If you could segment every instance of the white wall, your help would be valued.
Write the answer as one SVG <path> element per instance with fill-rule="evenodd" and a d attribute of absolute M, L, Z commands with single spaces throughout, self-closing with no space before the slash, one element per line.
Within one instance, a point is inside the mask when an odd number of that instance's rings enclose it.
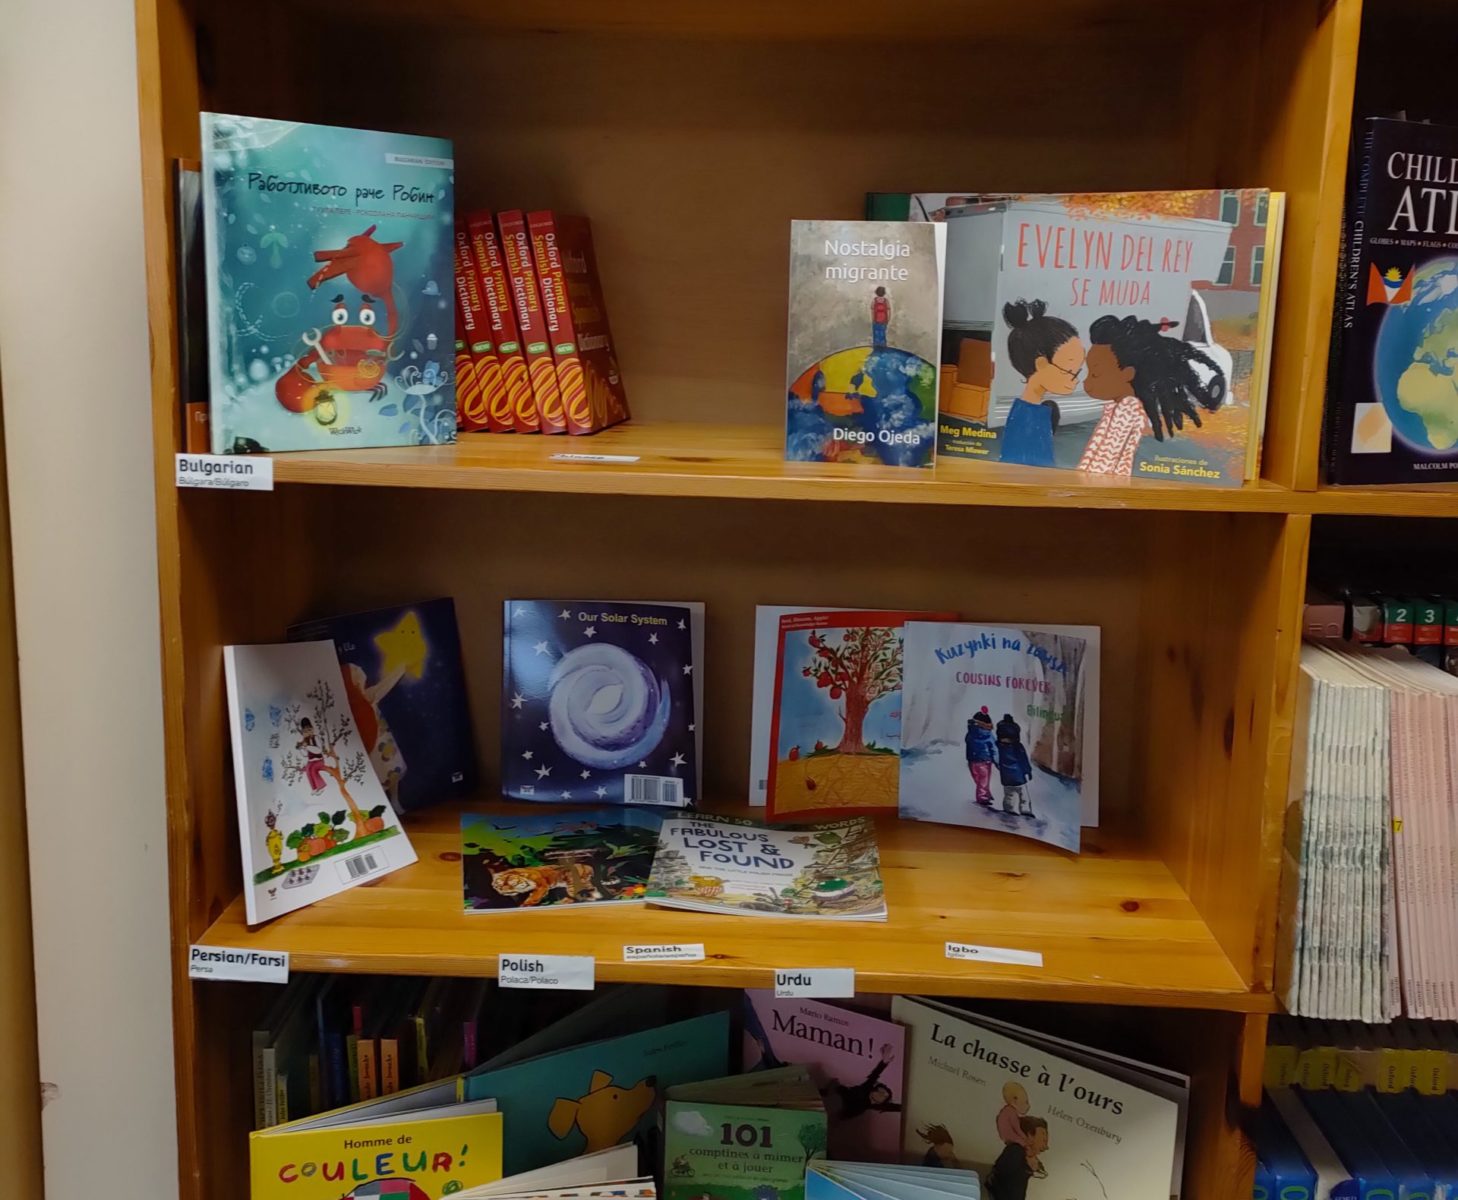
<path fill-rule="evenodd" d="M 176 1193 L 163 785 L 147 330 L 144 303 L 134 19 L 130 0 L 3 0 L 0 4 L 0 357 L 13 538 L 42 1079 L 57 1089 L 43 1113 L 47 1200 L 82 1200 L 91 1196 L 165 1197 Z"/>

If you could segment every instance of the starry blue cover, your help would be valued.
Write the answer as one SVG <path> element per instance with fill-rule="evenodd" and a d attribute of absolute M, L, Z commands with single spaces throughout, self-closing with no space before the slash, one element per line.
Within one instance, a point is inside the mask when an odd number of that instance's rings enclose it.
<path fill-rule="evenodd" d="M 694 638 L 701 605 L 640 602 L 561 600 L 507 600 L 504 607 L 503 721 L 501 778 L 503 795 L 518 799 L 549 802 L 641 803 L 681 806 L 697 800 L 698 769 Z"/>

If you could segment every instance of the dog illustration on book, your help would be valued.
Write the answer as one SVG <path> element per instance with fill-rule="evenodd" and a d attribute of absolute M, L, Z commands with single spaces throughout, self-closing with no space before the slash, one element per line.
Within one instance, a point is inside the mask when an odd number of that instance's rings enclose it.
<path fill-rule="evenodd" d="M 628 1087 L 617 1084 L 607 1072 L 593 1071 L 587 1092 L 578 1099 L 558 1098 L 548 1115 L 548 1126 L 555 1138 L 565 1139 L 575 1126 L 586 1138 L 584 1153 L 594 1153 L 619 1144 L 631 1134 L 644 1114 L 653 1106 L 657 1097 L 656 1079 L 650 1075 Z"/>

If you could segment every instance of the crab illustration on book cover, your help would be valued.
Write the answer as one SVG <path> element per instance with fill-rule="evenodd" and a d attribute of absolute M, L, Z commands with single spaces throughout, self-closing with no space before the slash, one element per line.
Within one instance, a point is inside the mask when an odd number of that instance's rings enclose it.
<path fill-rule="evenodd" d="M 202 119 L 205 249 L 207 267 L 212 448 L 216 453 L 444 443 L 455 440 L 452 148 L 449 141 L 204 112 Z"/>

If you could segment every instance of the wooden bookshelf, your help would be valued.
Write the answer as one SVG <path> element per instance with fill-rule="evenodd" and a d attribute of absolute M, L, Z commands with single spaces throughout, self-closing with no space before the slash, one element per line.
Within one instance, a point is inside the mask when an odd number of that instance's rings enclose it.
<path fill-rule="evenodd" d="M 187 981 L 189 943 L 289 949 L 295 970 L 490 974 L 501 949 L 594 954 L 600 979 L 733 986 L 765 983 L 773 966 L 853 965 L 861 988 L 987 998 L 1098 1029 L 1135 1031 L 1150 1054 L 1195 1078 L 1184 1193 L 1189 1200 L 1247 1200 L 1254 1166 L 1240 1126 L 1260 1089 L 1301 610 L 1312 525 L 1339 517 L 1458 517 L 1458 492 L 1316 488 L 1320 415 L 1361 0 L 1143 7 L 1107 0 L 670 0 L 387 3 L 383 0 L 137 0 L 158 520 L 180 1185 L 183 1200 L 242 1200 L 250 1106 L 246 1029 L 270 997 L 248 986 Z M 254 930 L 244 923 L 221 666 L 223 644 L 276 640 L 295 619 L 442 593 L 457 598 L 478 752 L 488 780 L 497 757 L 501 600 L 523 595 L 677 596 L 708 601 L 706 780 L 713 795 L 746 796 L 753 605 L 792 602 L 947 608 L 986 619 L 1099 624 L 1103 630 L 1102 823 L 1078 857 L 994 835 L 892 822 L 882 831 L 890 920 L 879 926 L 774 923 L 652 910 L 471 917 L 462 912 L 454 809 L 413 818 L 419 865 Z M 1262 480 L 1237 491 L 1146 481 L 1122 488 L 1052 473 L 946 464 L 920 474 L 802 467 L 781 461 L 787 223 L 793 216 L 857 217 L 866 190 L 962 185 L 996 191 L 1268 186 L 1289 192 Z M 469 436 L 456 447 L 277 455 L 274 493 L 179 492 L 171 484 L 179 438 L 172 162 L 199 156 L 198 113 L 207 109 L 451 136 L 463 207 L 550 206 L 590 212 L 635 422 L 591 439 Z M 620 948 L 626 941 L 703 941 L 705 962 L 627 966 Z M 946 940 L 1042 951 L 1042 969 L 949 961 Z M 556 454 L 617 454 L 633 462 L 564 462 Z"/>

